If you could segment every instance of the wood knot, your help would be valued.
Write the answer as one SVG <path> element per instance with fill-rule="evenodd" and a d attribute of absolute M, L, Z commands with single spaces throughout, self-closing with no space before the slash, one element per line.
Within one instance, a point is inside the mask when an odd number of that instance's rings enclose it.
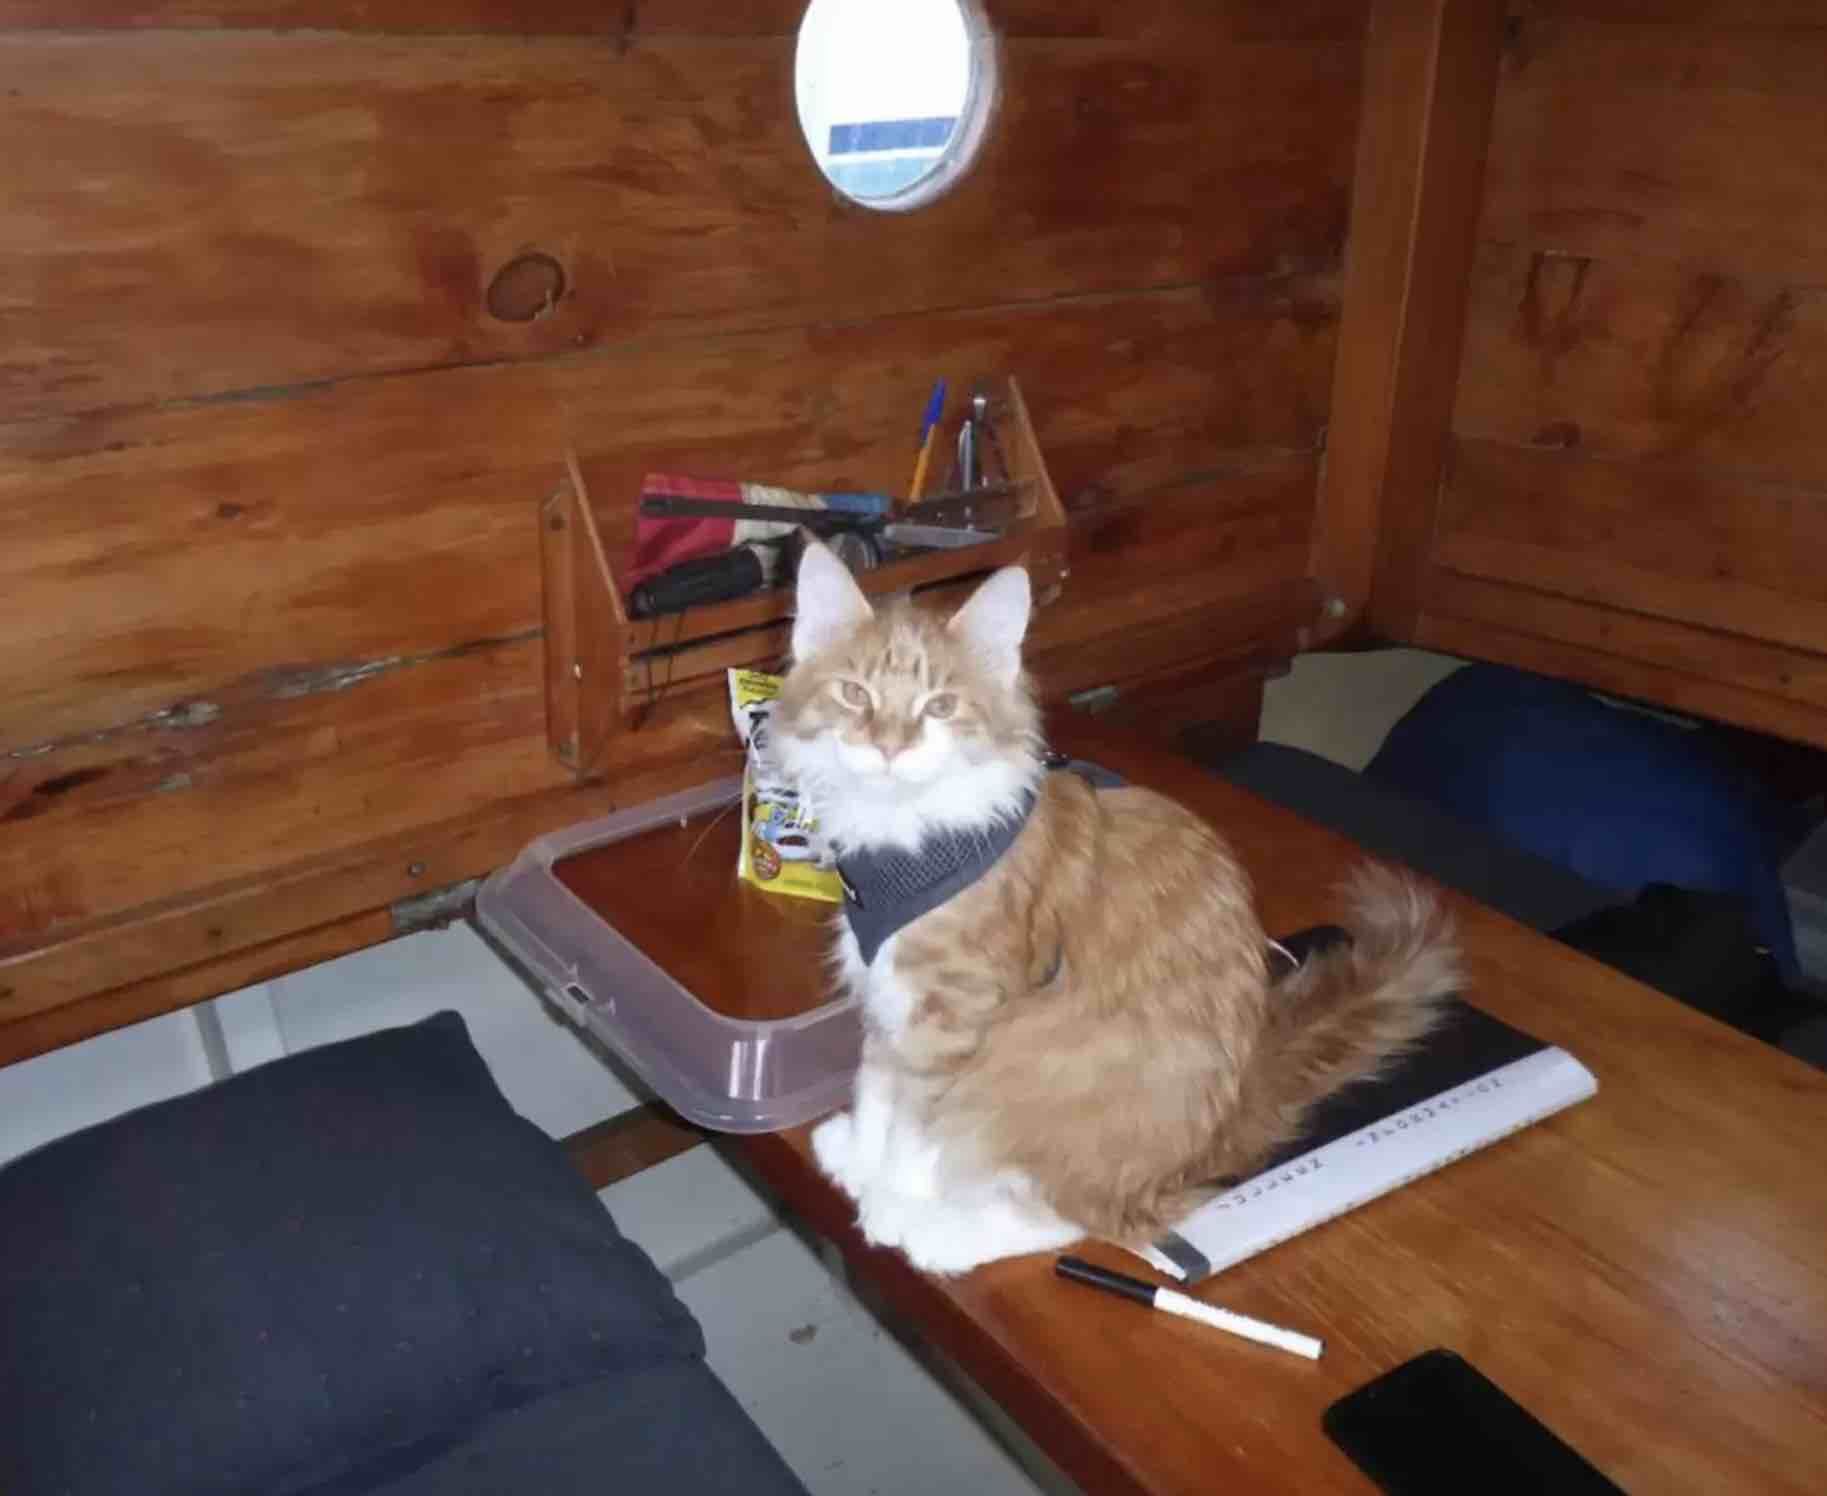
<path fill-rule="evenodd" d="M 497 320 L 514 323 L 530 322 L 552 311 L 567 289 L 567 277 L 560 262 L 544 252 L 533 251 L 517 255 L 498 270 L 488 286 L 484 302 L 489 314 Z"/>

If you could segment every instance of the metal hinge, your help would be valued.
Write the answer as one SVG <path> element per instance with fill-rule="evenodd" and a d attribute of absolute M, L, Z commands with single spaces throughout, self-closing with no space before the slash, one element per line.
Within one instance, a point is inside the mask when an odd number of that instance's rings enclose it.
<path fill-rule="evenodd" d="M 395 936 L 441 927 L 467 916 L 480 882 L 474 878 L 399 900 L 388 906 Z"/>

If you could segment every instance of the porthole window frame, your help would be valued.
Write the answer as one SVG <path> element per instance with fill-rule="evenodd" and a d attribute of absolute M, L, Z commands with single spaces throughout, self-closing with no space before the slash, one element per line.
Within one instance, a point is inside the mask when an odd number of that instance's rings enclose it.
<path fill-rule="evenodd" d="M 877 198 L 857 197 L 825 174 L 799 112 L 796 82 L 790 90 L 794 119 L 810 168 L 833 197 L 843 205 L 866 212 L 902 215 L 927 207 L 953 192 L 974 168 L 1001 108 L 1001 56 L 997 36 L 980 0 L 954 0 L 962 18 L 969 51 L 965 95 L 954 129 L 936 163 L 918 180 L 893 193 Z M 798 53 L 810 2 L 795 33 L 793 60 L 797 77 Z"/>

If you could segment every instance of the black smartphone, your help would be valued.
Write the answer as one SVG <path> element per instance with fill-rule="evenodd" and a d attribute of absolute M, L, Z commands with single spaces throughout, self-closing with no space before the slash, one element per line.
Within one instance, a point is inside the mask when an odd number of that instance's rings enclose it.
<path fill-rule="evenodd" d="M 1451 1350 L 1435 1349 L 1414 1358 L 1331 1404 L 1321 1419 L 1325 1433 L 1389 1496 L 1458 1496 L 1475 1489 L 1483 1495 L 1622 1496 L 1622 1490 L 1473 1366 Z"/>

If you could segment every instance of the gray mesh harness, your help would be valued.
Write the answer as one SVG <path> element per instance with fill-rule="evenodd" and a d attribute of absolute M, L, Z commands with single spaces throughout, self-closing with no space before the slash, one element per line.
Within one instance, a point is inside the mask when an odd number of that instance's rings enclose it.
<path fill-rule="evenodd" d="M 844 909 L 865 965 L 872 962 L 884 942 L 901 928 L 948 901 L 986 873 L 1017 839 L 1031 813 L 1036 796 L 1030 792 L 1015 815 L 986 827 L 937 833 L 924 841 L 916 853 L 887 848 L 859 850 L 839 858 L 836 867 L 844 888 Z M 1121 776 L 1094 764 L 1051 753 L 1042 760 L 1048 770 L 1070 769 L 1097 789 L 1119 787 L 1125 783 Z"/>

